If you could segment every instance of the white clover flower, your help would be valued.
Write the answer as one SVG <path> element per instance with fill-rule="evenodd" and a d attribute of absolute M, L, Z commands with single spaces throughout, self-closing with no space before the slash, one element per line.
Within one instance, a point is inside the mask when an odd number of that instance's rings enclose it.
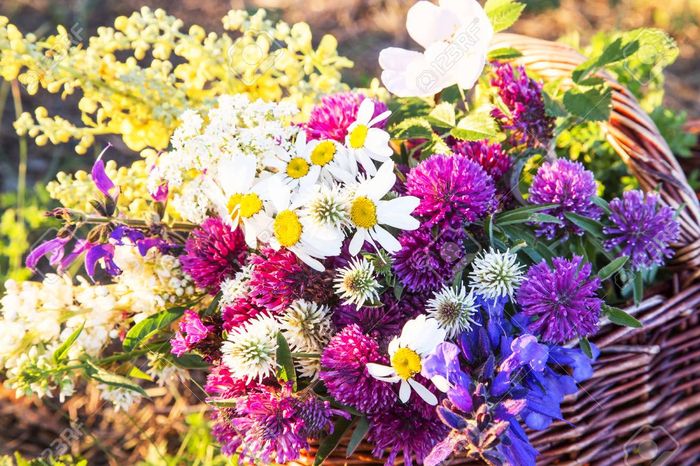
<path fill-rule="evenodd" d="M 131 406 L 140 401 L 141 396 L 137 391 L 105 384 L 99 384 L 98 387 L 101 399 L 112 403 L 116 411 L 128 411 L 131 407 Z"/>
<path fill-rule="evenodd" d="M 323 305 L 318 305 L 317 303 L 303 300 L 296 300 L 290 306 L 279 319 L 282 331 L 291 348 L 296 351 L 303 352 L 320 352 L 332 336 L 331 316 L 330 307 Z"/>
<path fill-rule="evenodd" d="M 347 192 L 338 185 L 334 183 L 329 185 L 317 185 L 303 196 L 302 202 L 305 206 L 303 210 L 303 215 L 310 221 L 310 225 L 315 228 L 330 228 L 341 232 L 350 225 L 350 205 Z"/>
<path fill-rule="evenodd" d="M 379 169 L 373 178 L 364 179 L 353 190 L 353 194 L 350 203 L 350 220 L 356 231 L 351 240 L 349 247 L 350 254 L 355 255 L 359 252 L 366 241 L 377 242 L 390 254 L 401 250 L 400 242 L 382 226 L 384 225 L 403 230 L 416 230 L 421 223 L 410 215 L 419 203 L 419 198 L 412 196 L 397 197 L 387 200 L 383 200 L 391 190 L 396 181 L 393 161 L 387 161 Z"/>
<path fill-rule="evenodd" d="M 354 304 L 358 309 L 367 303 L 379 300 L 379 293 L 380 285 L 375 276 L 374 265 L 370 262 L 363 258 L 354 258 L 347 267 L 341 268 L 337 270 L 334 280 L 334 287 L 339 297 L 344 300 L 344 304 Z"/>
<path fill-rule="evenodd" d="M 435 395 L 413 377 L 422 372 L 424 359 L 434 351 L 437 346 L 444 341 L 446 333 L 439 325 L 435 319 L 428 318 L 423 314 L 411 320 L 405 324 L 399 337 L 395 337 L 389 344 L 388 350 L 391 366 L 387 366 L 374 363 L 368 363 L 367 368 L 370 375 L 379 380 L 391 383 L 400 382 L 399 397 L 403 403 L 408 402 L 412 388 L 427 404 L 436 405 L 438 400 Z"/>
<path fill-rule="evenodd" d="M 471 285 L 476 293 L 480 294 L 483 298 L 495 299 L 507 296 L 512 297 L 523 279 L 523 265 L 517 261 L 517 256 L 509 250 L 503 253 L 497 252 L 492 249 L 475 258 L 472 263 L 473 269 L 469 276 Z"/>
<path fill-rule="evenodd" d="M 228 367 L 233 377 L 238 378 L 245 378 L 248 382 L 254 379 L 259 382 L 275 373 L 276 369 L 277 335 L 280 330 L 279 322 L 269 315 L 262 315 L 248 322 L 243 326 L 232 329 L 221 349 L 223 355 L 222 360 Z"/>
<path fill-rule="evenodd" d="M 224 308 L 231 305 L 239 298 L 245 295 L 250 289 L 249 284 L 253 270 L 253 266 L 249 264 L 242 267 L 240 271 L 232 278 L 226 278 L 220 285 L 221 296 L 220 303 L 220 307 Z"/>
<path fill-rule="evenodd" d="M 379 56 L 379 63 L 383 71 L 381 77 L 383 85 L 392 93 L 400 97 L 426 97 L 435 95 L 443 89 L 456 84 L 463 89 L 471 89 L 481 74 L 486 63 L 489 46 L 494 33 L 492 25 L 480 4 L 475 0 L 440 0 L 439 6 L 427 1 L 418 1 L 410 9 L 407 16 L 406 27 L 410 36 L 425 49 L 423 53 L 415 51 L 392 47 L 382 50 Z M 449 63 L 445 64 L 445 57 L 449 57 Z"/>
<path fill-rule="evenodd" d="M 393 153 L 393 151 L 389 145 L 390 135 L 382 129 L 373 127 L 376 124 L 388 118 L 391 112 L 387 111 L 373 118 L 375 107 L 374 102 L 370 99 L 365 99 L 360 105 L 357 114 L 356 119 L 348 128 L 348 132 L 345 143 L 350 153 L 350 157 L 360 164 L 370 176 L 374 176 L 377 171 L 373 161 L 387 162 Z"/>
<path fill-rule="evenodd" d="M 447 337 L 450 339 L 465 331 L 469 331 L 475 323 L 473 317 L 477 310 L 475 303 L 475 298 L 473 292 L 468 293 L 466 288 L 461 284 L 457 287 L 444 286 L 440 291 L 435 293 L 433 298 L 427 301 L 426 305 L 426 309 L 429 316 L 437 321 L 441 328 L 447 332 Z"/>

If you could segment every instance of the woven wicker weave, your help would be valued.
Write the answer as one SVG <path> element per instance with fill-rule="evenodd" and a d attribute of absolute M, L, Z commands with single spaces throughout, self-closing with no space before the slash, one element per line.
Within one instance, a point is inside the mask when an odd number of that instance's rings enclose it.
<path fill-rule="evenodd" d="M 604 322 L 599 333 L 593 340 L 601 350 L 594 377 L 583 385 L 578 393 L 567 400 L 561 408 L 568 423 L 556 423 L 543 432 L 530 432 L 533 444 L 541 452 L 537 464 L 589 464 L 594 465 L 651 464 L 655 459 L 646 460 L 632 452 L 632 446 L 644 442 L 654 442 L 664 454 L 672 453 L 663 464 L 690 465 L 700 464 L 700 328 L 696 311 L 700 306 L 700 285 L 696 280 L 700 275 L 700 207 L 695 193 L 689 186 L 682 169 L 656 127 L 629 92 L 608 76 L 604 76 L 613 87 L 613 107 L 606 136 L 645 190 L 659 189 L 663 201 L 674 209 L 684 205 L 680 218 L 681 234 L 672 268 L 676 272 L 671 282 L 656 290 L 637 307 L 631 307 L 626 310 L 644 323 L 643 329 L 620 327 Z M 514 47 L 524 54 L 518 61 L 546 80 L 561 79 L 564 85 L 569 82 L 572 70 L 586 59 L 577 52 L 562 44 L 511 34 L 498 34 L 492 48 Z M 371 457 L 369 445 L 361 445 L 350 459 L 345 457 L 345 448 L 342 443 L 324 464 L 337 465 L 383 464 Z M 310 464 L 314 455 L 311 451 L 309 457 L 297 464 Z M 469 464 L 456 457 L 449 464 Z"/>

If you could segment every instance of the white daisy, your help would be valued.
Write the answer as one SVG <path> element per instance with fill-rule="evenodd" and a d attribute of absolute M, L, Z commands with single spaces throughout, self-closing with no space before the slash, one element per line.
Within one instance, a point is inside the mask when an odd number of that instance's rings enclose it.
<path fill-rule="evenodd" d="M 326 183 L 341 182 L 346 184 L 353 183 L 356 178 L 358 173 L 357 164 L 350 156 L 347 149 L 336 141 L 332 140 L 315 140 L 308 143 L 307 148 L 312 165 L 320 167 L 320 179 Z"/>
<path fill-rule="evenodd" d="M 523 279 L 523 265 L 517 261 L 517 256 L 509 250 L 503 253 L 497 252 L 492 249 L 475 258 L 472 263 L 473 269 L 469 276 L 471 285 L 477 293 L 485 298 L 494 299 L 507 296 L 512 298 L 514 293 Z"/>
<path fill-rule="evenodd" d="M 298 195 L 294 198 L 288 187 L 272 181 L 269 189 L 270 207 L 267 213 L 269 217 L 268 230 L 264 235 L 272 247 L 277 248 L 284 247 L 288 249 L 309 266 L 320 271 L 324 271 L 324 266 L 318 259 L 340 255 L 343 236 L 338 229 L 314 227 L 303 213 L 302 208 L 304 197 Z"/>
<path fill-rule="evenodd" d="M 255 157 L 248 155 L 237 155 L 221 160 L 218 164 L 213 175 L 214 184 L 208 184 L 208 191 L 215 207 L 221 217 L 229 222 L 234 228 L 242 224 L 246 242 L 250 248 L 256 247 L 258 234 L 265 228 L 266 218 L 264 212 L 267 186 L 267 182 L 256 179 L 257 163 Z"/>
<path fill-rule="evenodd" d="M 437 320 L 421 315 L 405 323 L 400 337 L 395 337 L 389 344 L 388 350 L 391 366 L 387 366 L 374 363 L 368 363 L 367 368 L 370 375 L 379 380 L 391 383 L 400 382 L 399 397 L 404 404 L 409 400 L 412 388 L 426 403 L 437 405 L 437 397 L 423 385 L 414 379 L 415 375 L 421 373 L 425 358 L 445 339 L 446 331 L 440 328 Z"/>
<path fill-rule="evenodd" d="M 420 225 L 419 221 L 410 215 L 419 203 L 419 198 L 412 196 L 397 197 L 387 200 L 382 200 L 389 192 L 395 184 L 394 163 L 388 160 L 379 169 L 375 177 L 361 181 L 355 188 L 350 203 L 350 220 L 353 226 L 357 229 L 349 245 L 350 254 L 355 255 L 360 251 L 365 241 L 378 242 L 388 253 L 398 252 L 401 248 L 400 242 L 381 226 L 385 225 L 403 230 L 416 230 Z"/>
<path fill-rule="evenodd" d="M 337 270 L 335 280 L 335 289 L 340 298 L 345 300 L 343 304 L 354 304 L 358 309 L 368 302 L 374 302 L 379 300 L 379 293 L 380 285 L 375 277 L 374 268 L 372 263 L 363 258 L 359 259 L 355 258 L 351 262 L 349 266 Z"/>
<path fill-rule="evenodd" d="M 435 293 L 433 298 L 427 301 L 426 308 L 429 316 L 437 321 L 441 328 L 447 332 L 447 337 L 450 339 L 465 331 L 469 331 L 473 325 L 478 325 L 473 319 L 474 314 L 478 311 L 475 305 L 475 298 L 473 292 L 468 293 L 466 288 L 461 284 L 457 287 L 453 287 L 444 286 L 439 292 Z"/>
<path fill-rule="evenodd" d="M 286 152 L 281 155 L 266 157 L 265 164 L 269 167 L 277 170 L 277 173 L 272 177 L 279 179 L 293 190 L 305 191 L 315 184 L 319 177 L 322 166 L 311 163 L 311 151 L 310 146 L 307 142 L 306 132 L 302 130 L 297 133 L 294 149 L 290 152 Z"/>
<path fill-rule="evenodd" d="M 227 366 L 234 378 L 244 378 L 248 381 L 255 379 L 260 382 L 266 377 L 275 374 L 276 369 L 277 335 L 280 329 L 279 324 L 274 318 L 267 315 L 263 315 L 250 321 L 243 326 L 232 329 L 221 348 L 223 361 Z"/>
<path fill-rule="evenodd" d="M 386 111 L 376 117 L 372 118 L 375 108 L 374 102 L 370 99 L 365 99 L 360 105 L 357 114 L 356 119 L 348 128 L 348 133 L 346 137 L 346 145 L 350 152 L 350 156 L 360 163 L 365 170 L 370 175 L 374 175 L 377 170 L 372 160 L 383 162 L 387 161 L 394 152 L 389 145 L 390 135 L 385 131 L 381 129 L 372 127 L 376 124 L 386 119 L 392 112 Z"/>

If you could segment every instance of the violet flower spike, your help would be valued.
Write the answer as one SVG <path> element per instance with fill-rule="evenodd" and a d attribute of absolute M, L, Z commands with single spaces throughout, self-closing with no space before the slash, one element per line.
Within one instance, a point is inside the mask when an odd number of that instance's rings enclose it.
<path fill-rule="evenodd" d="M 57 237 L 42 243 L 32 250 L 27 257 L 25 263 L 26 267 L 32 270 L 35 270 L 40 259 L 49 254 L 49 261 L 52 266 L 58 265 L 63 258 L 64 252 L 64 248 L 70 238 L 65 238 Z"/>

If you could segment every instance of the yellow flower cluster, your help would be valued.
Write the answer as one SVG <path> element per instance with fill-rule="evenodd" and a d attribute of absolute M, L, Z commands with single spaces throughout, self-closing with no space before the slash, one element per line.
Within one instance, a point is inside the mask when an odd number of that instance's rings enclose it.
<path fill-rule="evenodd" d="M 76 124 L 58 116 L 49 116 L 45 108 L 37 108 L 33 115 L 25 113 L 14 124 L 19 135 L 27 134 L 39 144 L 57 144 L 77 140 L 76 153 L 85 153 L 97 134 L 119 134 L 130 149 L 149 153 L 166 148 L 181 113 L 186 109 L 205 110 L 222 94 L 246 93 L 253 99 L 259 98 L 269 101 L 292 100 L 305 112 L 321 94 L 342 90 L 339 70 L 352 66 L 351 61 L 337 55 L 337 41 L 331 36 L 324 36 L 317 47 L 313 48 L 311 30 L 305 22 L 292 25 L 267 19 L 264 9 L 252 14 L 242 11 L 232 11 L 222 20 L 227 33 L 217 35 L 195 25 L 183 32 L 183 22 L 159 9 L 154 11 L 145 7 L 128 17 L 117 17 L 113 27 L 101 27 L 84 47 L 79 32 L 58 27 L 57 34 L 41 40 L 32 34 L 24 35 L 4 17 L 0 17 L 0 77 L 7 80 L 18 79 L 31 95 L 42 88 L 65 97 L 79 91 L 80 99 L 81 124 Z"/>

